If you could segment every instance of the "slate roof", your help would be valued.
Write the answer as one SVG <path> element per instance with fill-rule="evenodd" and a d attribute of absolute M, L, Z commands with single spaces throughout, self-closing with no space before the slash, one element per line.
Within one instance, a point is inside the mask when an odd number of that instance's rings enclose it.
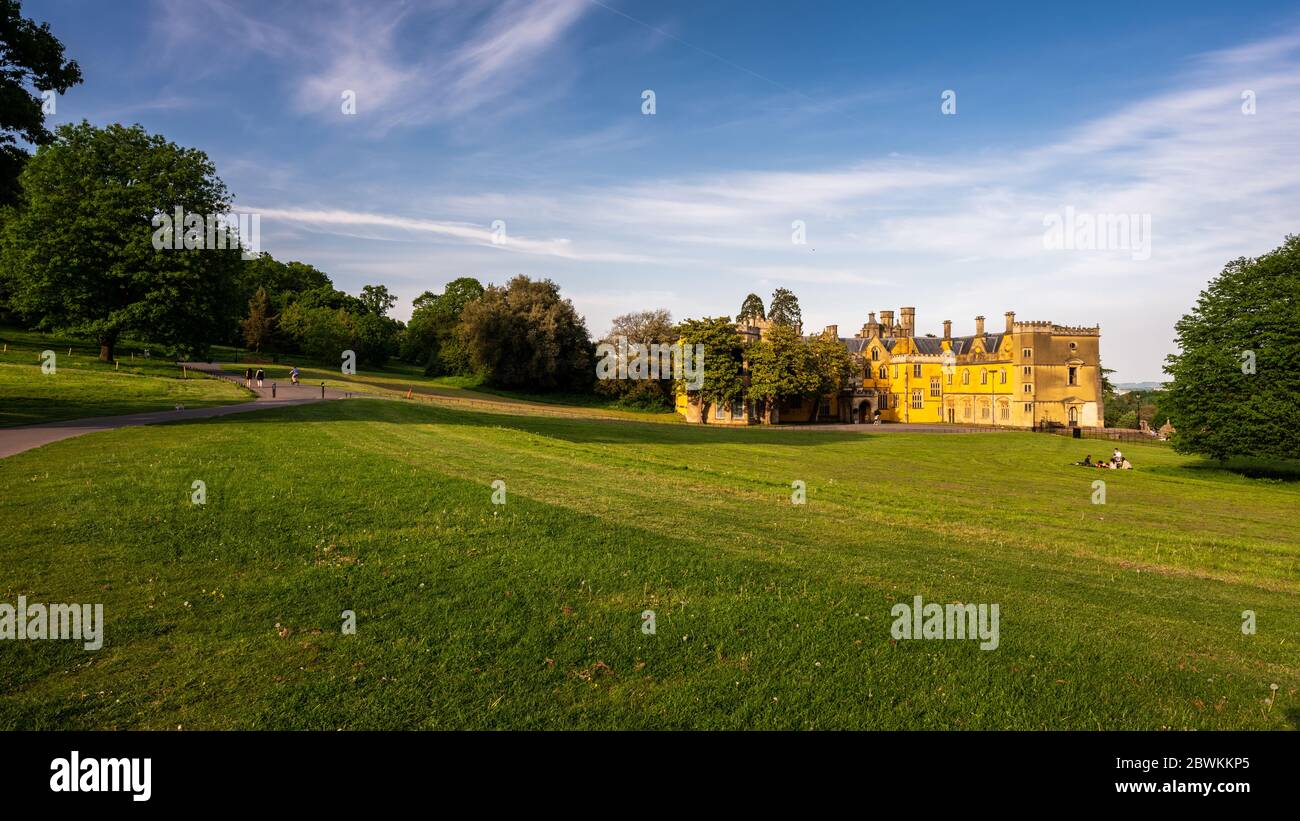
<path fill-rule="evenodd" d="M 918 353 L 929 355 L 942 355 L 942 339 L 937 337 L 912 337 L 913 346 Z M 977 335 L 976 336 L 952 337 L 950 341 L 954 354 L 959 355 L 970 353 Z M 991 353 L 999 350 L 1005 336 L 1004 332 L 983 335 L 984 350 Z M 850 353 L 862 353 L 871 341 L 865 338 L 839 338 Z M 892 352 L 899 338 L 883 337 L 879 340 L 885 349 Z"/>

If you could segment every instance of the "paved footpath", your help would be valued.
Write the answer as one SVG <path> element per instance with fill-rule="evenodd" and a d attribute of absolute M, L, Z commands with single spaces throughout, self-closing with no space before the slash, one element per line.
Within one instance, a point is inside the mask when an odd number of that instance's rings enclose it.
<path fill-rule="evenodd" d="M 98 417 L 60 421 L 0 429 L 0 459 L 54 442 L 90 433 L 132 426 L 174 421 L 207 418 L 283 406 L 290 406 L 314 403 L 326 399 L 338 399 L 346 397 L 345 392 L 326 388 L 322 395 L 321 385 L 302 384 L 295 386 L 284 383 L 277 384 L 274 398 L 272 394 L 271 382 L 266 380 L 262 389 L 252 388 L 257 395 L 255 400 L 243 403 L 183 410 L 168 410 L 126 415 Z M 243 379 L 220 373 L 221 365 L 212 363 L 191 363 L 189 367 L 242 385 Z"/>

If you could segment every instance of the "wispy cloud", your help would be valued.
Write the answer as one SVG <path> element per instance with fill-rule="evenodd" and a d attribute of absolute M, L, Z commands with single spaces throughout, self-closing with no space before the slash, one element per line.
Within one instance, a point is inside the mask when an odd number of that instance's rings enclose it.
<path fill-rule="evenodd" d="M 279 65 L 296 111 L 339 122 L 343 92 L 356 94 L 356 120 L 380 135 L 395 127 L 456 120 L 472 114 L 519 108 L 525 97 L 516 93 L 546 59 L 555 57 L 558 45 L 591 6 L 581 0 L 507 0 L 486 8 L 479 4 L 440 2 L 428 6 L 348 0 L 312 3 L 310 14 L 299 8 L 251 7 L 224 0 L 192 0 L 186 3 L 160 3 L 156 26 L 167 53 L 174 56 L 197 44 L 209 50 L 215 40 L 231 53 L 254 53 Z"/>

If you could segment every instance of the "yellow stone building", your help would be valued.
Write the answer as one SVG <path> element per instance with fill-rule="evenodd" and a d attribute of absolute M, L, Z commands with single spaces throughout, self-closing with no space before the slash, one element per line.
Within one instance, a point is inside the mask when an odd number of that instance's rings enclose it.
<path fill-rule="evenodd" d="M 772 416 L 775 422 L 819 422 L 870 423 L 878 417 L 883 422 L 1003 426 L 1025 428 L 1047 425 L 1090 428 L 1103 426 L 1104 413 L 1099 346 L 1100 327 L 1061 326 L 1048 321 L 1016 321 L 1014 312 L 1006 312 L 1004 328 L 989 333 L 983 316 L 976 317 L 973 335 L 952 336 L 952 321 L 943 322 L 943 336 L 915 334 L 915 308 L 902 307 L 896 323 L 893 310 L 870 313 L 868 321 L 853 338 L 839 338 L 837 326 L 830 326 L 822 333 L 843 342 L 854 360 L 854 373 L 849 385 L 835 395 L 783 400 Z M 676 408 L 690 421 L 699 421 L 703 411 L 711 424 L 753 424 L 763 418 L 761 404 L 743 400 L 727 408 L 702 409 L 680 394 Z M 752 340 L 761 337 L 768 324 L 762 321 L 742 320 L 737 331 Z"/>

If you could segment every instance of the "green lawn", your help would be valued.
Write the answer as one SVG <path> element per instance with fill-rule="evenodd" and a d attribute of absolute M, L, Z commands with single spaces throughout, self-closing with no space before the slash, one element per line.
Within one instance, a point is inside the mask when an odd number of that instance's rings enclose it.
<path fill-rule="evenodd" d="M 184 379 L 180 364 L 160 358 L 130 358 L 131 346 L 123 345 L 117 364 L 98 361 L 98 346 L 40 334 L 2 329 L 0 333 L 4 348 L 0 348 L 0 427 L 80 418 L 169 410 L 180 404 L 193 408 L 247 401 L 254 396 L 236 385 L 192 372 Z M 53 373 L 42 371 L 42 351 L 54 350 Z"/>
<path fill-rule="evenodd" d="M 74 642 L 0 641 L 0 728 L 1207 728 L 1288 728 L 1300 725 L 1300 484 L 1218 472 L 1159 446 L 1126 445 L 1136 471 L 1093 471 L 1070 466 L 1092 444 L 1036 434 L 845 433 L 703 427 L 483 414 L 413 403 L 355 399 L 96 434 L 0 460 L 1 602 L 103 602 L 107 624 L 104 648 L 92 654 Z M 984 652 L 971 641 L 891 641 L 889 607 L 916 595 L 931 601 L 1000 604 L 1000 647 Z M 793 480 L 807 482 L 807 505 L 789 504 Z M 1241 612 L 1257 611 L 1258 635 L 1242 635 Z M 341 611 L 357 613 L 357 635 L 340 634 Z M 207 483 L 207 505 L 188 501 L 195 479 Z M 507 505 L 490 503 L 495 479 L 507 482 Z M 658 615 L 655 636 L 639 630 L 646 608 Z M 1090 503 L 1096 479 L 1106 481 L 1107 504 Z"/>
<path fill-rule="evenodd" d="M 290 369 L 297 364 L 303 384 L 318 385 L 324 381 L 326 387 L 366 394 L 393 397 L 409 392 L 423 400 L 456 403 L 464 407 L 504 412 L 542 413 L 586 418 L 619 419 L 675 424 L 684 421 L 677 413 L 625 409 L 594 395 L 534 394 L 497 390 L 484 386 L 478 378 L 460 376 L 426 377 L 416 369 L 372 371 L 364 370 L 352 375 L 344 375 L 338 369 L 286 362 L 282 364 L 223 364 L 223 372 L 242 377 L 246 368 L 263 369 L 267 380 L 288 384 Z"/>

